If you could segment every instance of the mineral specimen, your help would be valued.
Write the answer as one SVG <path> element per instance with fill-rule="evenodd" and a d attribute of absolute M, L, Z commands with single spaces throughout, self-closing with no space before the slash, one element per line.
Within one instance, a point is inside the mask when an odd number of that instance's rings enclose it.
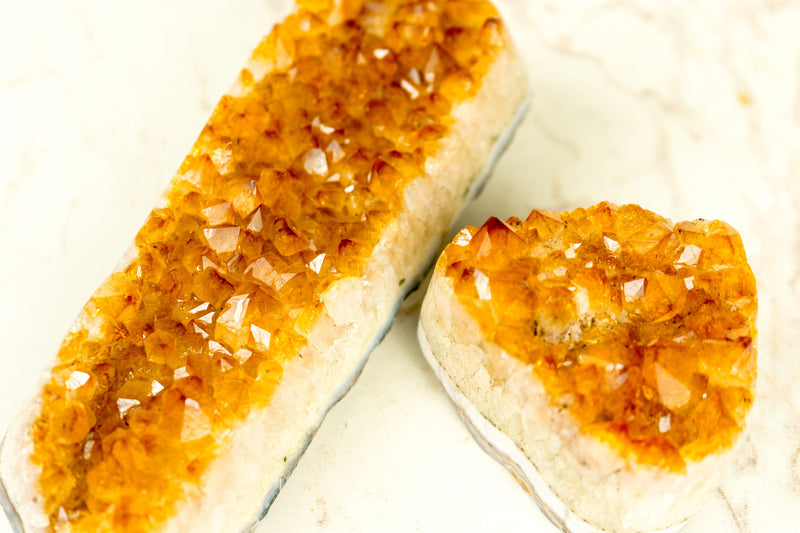
<path fill-rule="evenodd" d="M 323 305 L 321 295 L 337 280 L 360 275 L 381 233 L 402 206 L 404 185 L 424 173 L 423 166 L 449 128 L 451 107 L 476 93 L 496 51 L 505 45 L 505 35 L 495 9 L 486 1 L 446 0 L 411 1 L 301 0 L 297 10 L 260 43 L 230 93 L 222 98 L 162 200 L 137 235 L 126 261 L 94 293 L 59 350 L 58 360 L 41 397 L 41 412 L 33 426 L 33 462 L 40 467 L 40 496 L 52 529 L 142 531 L 162 523 L 185 493 L 198 483 L 231 425 L 247 416 L 251 409 L 267 404 L 286 360 L 296 356 Z"/>
<path fill-rule="evenodd" d="M 478 324 L 484 337 L 529 366 L 546 390 L 552 405 L 565 408 L 577 420 L 581 431 L 609 444 L 621 457 L 679 472 L 688 464 L 730 447 L 741 433 L 754 396 L 756 373 L 756 284 L 737 231 L 724 222 L 700 220 L 675 224 L 635 205 L 617 206 L 606 203 L 561 214 L 534 210 L 525 221 L 489 219 L 481 228 L 466 227 L 447 248 L 441 260 L 459 301 Z"/>

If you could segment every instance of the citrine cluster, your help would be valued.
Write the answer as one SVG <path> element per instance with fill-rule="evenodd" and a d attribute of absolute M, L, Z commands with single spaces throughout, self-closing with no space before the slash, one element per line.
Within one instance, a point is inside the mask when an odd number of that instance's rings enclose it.
<path fill-rule="evenodd" d="M 439 265 L 453 281 L 459 301 L 476 320 L 484 336 L 517 359 L 531 365 L 532 372 L 544 386 L 554 407 L 566 409 L 577 420 L 581 431 L 607 443 L 623 457 L 675 471 L 684 471 L 686 464 L 730 447 L 740 434 L 753 399 L 756 375 L 755 317 L 757 305 L 756 286 L 739 234 L 725 222 L 700 220 L 675 224 L 635 205 L 617 206 L 606 203 L 561 214 L 535 210 L 525 221 L 489 219 L 481 228 L 466 227 L 447 248 Z"/>
<path fill-rule="evenodd" d="M 424 174 L 424 164 L 451 123 L 451 107 L 475 93 L 496 52 L 505 46 L 504 31 L 493 7 L 485 1 L 437 0 L 335 1 L 300 0 L 298 9 L 262 41 L 230 94 L 222 98 L 158 208 L 151 213 L 122 264 L 92 296 L 61 346 L 55 367 L 41 397 L 42 411 L 32 427 L 34 463 L 41 467 L 41 499 L 52 529 L 142 531 L 163 523 L 183 496 L 190 496 L 232 426 L 254 409 L 267 404 L 288 359 L 298 356 L 323 305 L 321 295 L 340 278 L 360 275 L 382 232 L 401 210 L 404 184 Z"/>

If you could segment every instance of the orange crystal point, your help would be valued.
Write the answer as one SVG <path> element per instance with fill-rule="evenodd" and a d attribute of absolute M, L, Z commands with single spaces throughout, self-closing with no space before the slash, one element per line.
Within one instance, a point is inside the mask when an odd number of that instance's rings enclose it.
<path fill-rule="evenodd" d="M 603 204 L 560 214 L 534 210 L 523 223 L 514 217 L 504 223 L 493 217 L 480 228 L 466 227 L 446 249 L 439 265 L 453 281 L 455 293 L 489 340 L 517 358 L 530 364 L 556 406 L 567 408 L 584 431 L 610 444 L 621 456 L 673 470 L 730 446 L 742 432 L 756 387 L 756 284 L 737 231 L 723 222 L 702 220 L 675 224 L 638 206 Z"/>
<path fill-rule="evenodd" d="M 486 1 L 437 0 L 427 1 L 301 0 L 297 10 L 262 40 L 229 95 L 223 96 L 159 206 L 150 214 L 126 260 L 92 296 L 59 350 L 58 361 L 42 396 L 42 411 L 33 426 L 33 462 L 41 467 L 40 491 L 53 530 L 69 523 L 70 531 L 140 531 L 160 525 L 202 475 L 228 429 L 255 408 L 266 405 L 287 361 L 306 344 L 305 333 L 323 308 L 321 294 L 338 279 L 360 275 L 381 234 L 402 207 L 404 185 L 424 174 L 424 165 L 451 123 L 450 108 L 474 94 L 497 52 L 507 44 L 496 10 Z"/>

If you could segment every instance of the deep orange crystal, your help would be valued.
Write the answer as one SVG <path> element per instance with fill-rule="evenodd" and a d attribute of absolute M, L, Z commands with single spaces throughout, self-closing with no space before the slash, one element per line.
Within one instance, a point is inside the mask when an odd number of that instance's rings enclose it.
<path fill-rule="evenodd" d="M 506 45 L 498 15 L 489 2 L 459 0 L 305 1 L 261 42 L 250 61 L 263 72 L 242 71 L 233 93 L 223 97 L 173 181 L 161 206 L 153 211 L 138 234 L 128 260 L 92 296 L 58 352 L 58 360 L 42 396 L 43 408 L 33 427 L 34 462 L 41 467 L 40 493 L 53 530 L 68 523 L 73 531 L 142 531 L 163 523 L 191 485 L 198 482 L 228 429 L 252 409 L 267 404 L 287 358 L 295 357 L 322 306 L 321 294 L 340 278 L 360 275 L 383 230 L 401 208 L 404 184 L 424 174 L 422 167 L 448 129 L 451 106 L 475 93 L 496 52 Z"/>
<path fill-rule="evenodd" d="M 728 448 L 740 434 L 753 399 L 756 375 L 755 321 L 757 305 L 756 286 L 739 234 L 725 222 L 700 220 L 675 224 L 635 205 L 617 206 L 605 202 L 591 208 L 558 214 L 535 209 L 525 221 L 489 219 L 481 228 L 466 227 L 446 249 L 439 265 L 453 281 L 458 300 L 476 320 L 484 336 L 516 358 L 532 365 L 533 374 L 542 382 L 553 405 L 567 409 L 578 422 L 582 431 L 610 444 L 622 457 L 632 457 L 640 463 L 681 471 L 687 463 Z"/>

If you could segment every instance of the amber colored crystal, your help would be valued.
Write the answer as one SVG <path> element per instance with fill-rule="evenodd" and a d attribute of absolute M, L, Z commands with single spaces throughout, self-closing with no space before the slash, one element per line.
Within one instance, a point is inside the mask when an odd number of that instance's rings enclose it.
<path fill-rule="evenodd" d="M 756 376 L 755 319 L 757 307 L 756 286 L 739 234 L 725 222 L 700 220 L 675 224 L 635 205 L 618 206 L 604 204 L 560 214 L 535 209 L 525 221 L 489 219 L 481 228 L 466 227 L 446 249 L 439 265 L 453 281 L 458 300 L 476 320 L 484 336 L 516 358 L 531 365 L 533 374 L 542 382 L 553 405 L 569 410 L 582 431 L 610 444 L 623 457 L 681 472 L 687 463 L 730 447 L 742 431 L 753 398 Z"/>
<path fill-rule="evenodd" d="M 450 108 L 475 93 L 497 50 L 505 46 L 505 35 L 493 6 L 482 0 L 305 1 L 261 42 L 230 94 L 222 98 L 162 200 L 141 229 L 125 263 L 94 293 L 61 347 L 55 368 L 42 396 L 43 408 L 33 427 L 34 462 L 41 467 L 41 500 L 53 529 L 142 531 L 163 522 L 213 459 L 229 428 L 253 409 L 268 403 L 285 362 L 307 343 L 305 335 L 322 308 L 321 294 L 336 280 L 360 274 L 382 232 L 401 207 L 404 185 L 424 173 L 423 165 L 451 124 Z"/>

